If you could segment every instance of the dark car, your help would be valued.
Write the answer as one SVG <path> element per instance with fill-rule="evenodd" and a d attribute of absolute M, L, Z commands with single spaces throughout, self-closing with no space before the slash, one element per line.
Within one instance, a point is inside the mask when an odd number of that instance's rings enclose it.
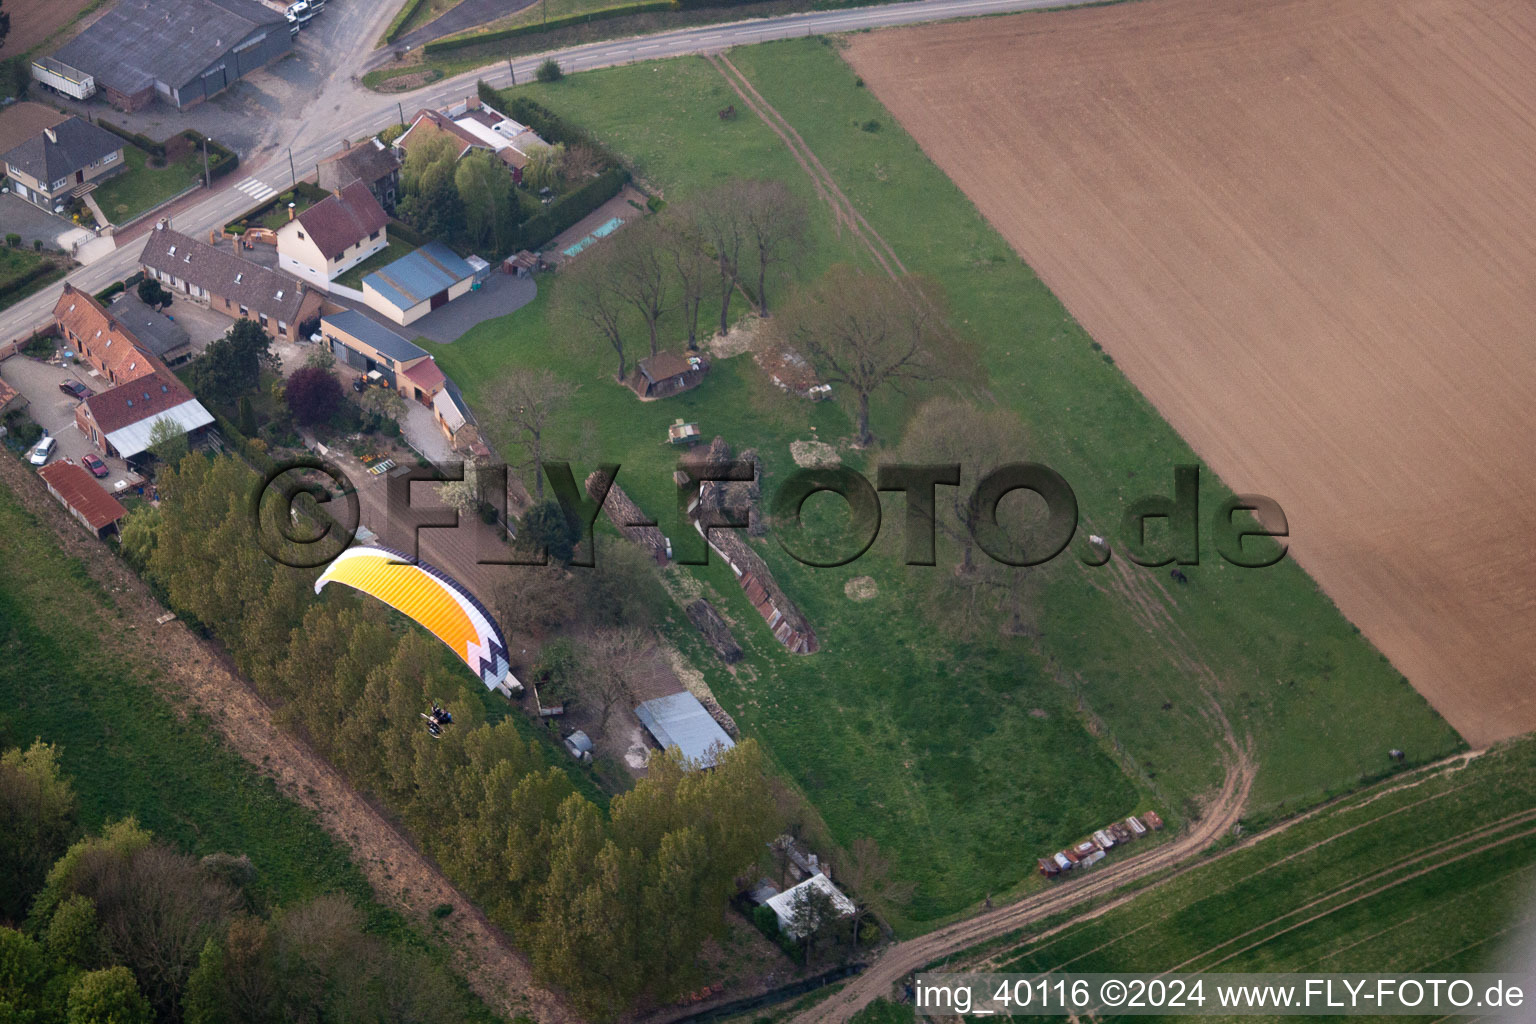
<path fill-rule="evenodd" d="M 92 454 L 87 454 L 82 457 L 82 463 L 96 478 L 104 478 L 109 475 L 109 470 L 105 463 L 99 458 Z"/>
<path fill-rule="evenodd" d="M 59 387 L 60 391 L 78 400 L 83 400 L 91 395 L 90 390 L 81 382 L 74 380 L 67 380 L 59 383 Z"/>

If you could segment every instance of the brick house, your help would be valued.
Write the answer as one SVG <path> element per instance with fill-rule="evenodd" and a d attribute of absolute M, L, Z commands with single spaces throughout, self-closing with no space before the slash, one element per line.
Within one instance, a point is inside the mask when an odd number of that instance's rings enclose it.
<path fill-rule="evenodd" d="M 292 342 L 300 340 L 299 325 L 319 314 L 324 298 L 293 277 L 244 259 L 232 249 L 215 246 L 173 230 L 162 220 L 148 236 L 139 260 L 142 271 L 169 289 L 231 317 L 255 319 L 270 335 Z"/>

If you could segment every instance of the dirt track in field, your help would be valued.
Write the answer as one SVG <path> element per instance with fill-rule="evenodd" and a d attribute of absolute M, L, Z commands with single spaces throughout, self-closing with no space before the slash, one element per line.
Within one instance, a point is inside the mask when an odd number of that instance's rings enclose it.
<path fill-rule="evenodd" d="M 1475 747 L 1536 728 L 1536 359 L 1536 120 L 1536 7 L 1522 0 L 1236 0 L 1148 0 L 1130 4 L 855 35 L 845 55 L 864 81 L 1036 271 L 1179 432 L 1235 490 L 1270 495 L 1289 515 L 1292 554 L 1449 722 Z"/>
<path fill-rule="evenodd" d="M 528 959 L 468 901 L 414 845 L 351 786 L 328 762 L 275 723 L 271 707 L 228 664 L 221 652 L 199 638 L 181 622 L 155 623 L 165 611 L 139 578 L 79 526 L 46 491 L 38 477 L 8 452 L 0 452 L 0 486 L 9 486 L 23 505 L 54 530 L 64 551 L 80 557 L 123 612 L 127 628 L 105 639 L 123 664 L 137 674 L 156 679 L 156 685 L 175 706 L 199 709 L 232 747 L 259 772 L 269 775 L 288 798 L 314 811 L 321 826 L 349 849 L 353 861 L 368 879 L 379 902 L 402 913 L 448 948 L 454 966 L 487 1005 L 507 1018 L 526 1013 L 542 1024 L 580 1024 L 581 1020 L 559 996 L 534 984 Z M 454 913 L 441 920 L 430 914 L 440 904 L 452 905 Z"/>

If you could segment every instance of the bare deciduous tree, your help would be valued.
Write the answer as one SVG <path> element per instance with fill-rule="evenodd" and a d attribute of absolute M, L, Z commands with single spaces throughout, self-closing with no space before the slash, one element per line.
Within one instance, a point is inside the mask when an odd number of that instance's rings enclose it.
<path fill-rule="evenodd" d="M 617 380 L 622 383 L 627 377 L 626 347 L 621 327 L 622 314 L 626 301 L 614 285 L 615 267 L 612 251 L 607 245 L 588 249 L 572 267 L 563 271 L 560 295 L 563 313 L 577 324 L 598 335 L 612 347 L 618 356 Z"/>
<path fill-rule="evenodd" d="M 934 353 L 952 348 L 953 337 L 946 324 L 938 287 L 918 276 L 894 281 L 843 265 L 834 268 L 792 304 L 777 321 L 775 334 L 809 358 L 823 381 L 840 387 L 839 392 L 853 407 L 859 444 L 866 447 L 874 441 L 870 423 L 870 397 L 888 387 L 899 391 L 916 382 L 931 380 L 940 375 Z"/>
<path fill-rule="evenodd" d="M 660 222 L 659 242 L 664 251 L 672 273 L 678 284 L 680 293 L 680 307 L 687 333 L 687 350 L 697 351 L 698 324 L 702 302 L 714 265 L 707 251 L 707 242 L 696 221 L 691 216 L 668 213 Z"/>
<path fill-rule="evenodd" d="M 577 592 L 568 570 L 556 565 L 514 565 L 506 568 L 500 584 L 495 590 L 492 601 L 498 620 L 508 635 L 541 638 L 567 622 L 575 614 Z"/>
<path fill-rule="evenodd" d="M 541 469 L 545 451 L 545 431 L 551 417 L 563 411 L 577 387 L 546 369 L 523 368 L 515 370 L 491 389 L 488 405 L 491 415 L 501 421 L 503 436 L 510 436 L 525 456 L 519 468 L 532 472 L 535 484 L 535 502 L 544 501 L 544 481 Z"/>
<path fill-rule="evenodd" d="M 973 571 L 974 534 L 981 510 L 973 504 L 976 483 L 1003 465 L 1028 459 L 1029 436 L 1019 416 L 1002 408 L 985 409 L 952 397 L 938 397 L 923 403 L 909 421 L 897 451 L 900 461 L 911 464 L 959 464 L 962 476 L 960 486 L 939 488 L 936 494 L 936 525 L 961 548 L 961 572 Z"/>
<path fill-rule="evenodd" d="M 635 627 L 599 630 L 593 634 L 586 645 L 586 657 L 590 678 L 586 690 L 597 700 L 599 711 L 598 733 L 605 733 L 612 711 L 621 704 L 633 701 L 635 675 L 652 645 L 645 633 Z"/>
<path fill-rule="evenodd" d="M 854 842 L 848 859 L 839 872 L 839 877 L 854 897 L 855 911 L 853 917 L 853 942 L 857 945 L 859 928 L 865 916 L 872 912 L 883 917 L 889 917 L 892 910 L 909 902 L 915 890 L 915 883 L 894 878 L 891 861 L 880 849 L 875 840 L 864 836 Z"/>
<path fill-rule="evenodd" d="M 569 185 L 578 185 L 600 173 L 604 165 L 603 157 L 591 146 L 585 143 L 577 143 L 566 147 L 560 161 L 560 175 Z"/>
<path fill-rule="evenodd" d="M 791 260 L 797 250 L 805 244 L 809 223 L 809 215 L 805 204 L 780 181 L 764 180 L 748 180 L 736 184 L 748 247 L 752 254 L 756 273 L 756 295 L 758 316 L 768 317 L 767 285 L 770 269 Z"/>
<path fill-rule="evenodd" d="M 747 241 L 747 228 L 737 193 L 737 183 L 728 182 L 706 192 L 690 205 L 689 215 L 705 240 L 720 277 L 720 307 L 719 330 L 722 334 L 728 330 L 730 301 L 740 278 L 742 257 Z"/>
<path fill-rule="evenodd" d="M 624 301 L 639 313 L 648 330 L 650 355 L 655 356 L 659 349 L 659 321 L 668 310 L 669 289 L 668 260 L 663 238 L 663 229 L 654 218 L 646 218 L 631 226 L 608 243 L 611 250 L 611 286 Z"/>

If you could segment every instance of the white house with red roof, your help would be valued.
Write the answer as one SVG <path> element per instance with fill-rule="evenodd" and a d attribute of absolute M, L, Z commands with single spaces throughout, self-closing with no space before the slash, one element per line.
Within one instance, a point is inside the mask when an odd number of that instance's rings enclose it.
<path fill-rule="evenodd" d="M 331 280 L 387 247 L 388 216 L 366 183 L 355 181 L 287 221 L 276 233 L 279 268 L 322 289 L 328 289 Z"/>

